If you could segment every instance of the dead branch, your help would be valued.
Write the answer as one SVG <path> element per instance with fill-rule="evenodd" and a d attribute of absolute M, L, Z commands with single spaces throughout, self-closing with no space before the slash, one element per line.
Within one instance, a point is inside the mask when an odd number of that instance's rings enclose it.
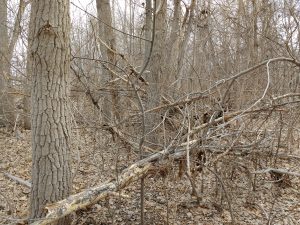
<path fill-rule="evenodd" d="M 33 223 L 33 225 L 45 225 L 49 223 L 54 222 L 78 210 L 86 207 L 95 203 L 109 195 L 114 192 L 117 192 L 124 188 L 134 181 L 139 179 L 145 176 L 149 173 L 155 170 L 153 163 L 159 160 L 163 160 L 164 159 L 171 154 L 177 153 L 172 158 L 178 159 L 186 156 L 185 149 L 187 148 L 180 149 L 175 152 L 175 148 L 170 148 L 167 150 L 163 150 L 139 161 L 133 164 L 122 172 L 117 181 L 115 180 L 106 183 L 99 186 L 94 187 L 87 189 L 82 192 L 72 195 L 65 199 L 47 206 L 46 208 L 48 211 L 47 215 L 39 220 Z"/>
<path fill-rule="evenodd" d="M 211 91 L 227 83 L 235 80 L 265 65 L 269 65 L 270 63 L 279 62 L 288 62 L 300 67 L 300 62 L 292 58 L 280 57 L 276 57 L 278 58 L 273 58 L 262 62 L 253 66 L 238 73 L 225 79 L 222 79 L 218 81 L 213 85 L 209 88 L 202 92 L 192 94 L 193 97 L 190 97 L 186 99 L 177 101 L 169 104 L 166 104 L 160 105 L 154 108 L 146 110 L 145 113 L 155 112 L 166 109 L 171 108 L 178 106 L 192 103 L 207 97 L 209 96 Z M 129 119 L 136 116 L 140 116 L 141 114 L 142 113 L 137 113 L 139 114 L 132 115 L 125 119 L 118 124 L 120 124 Z"/>
<path fill-rule="evenodd" d="M 219 123 L 223 123 L 221 127 L 223 127 L 234 120 L 244 115 L 254 113 L 260 112 L 273 110 L 276 111 L 282 111 L 282 109 L 276 109 L 276 106 L 269 106 L 271 107 L 267 107 L 253 110 L 252 109 L 246 110 L 242 110 L 230 113 L 223 115 L 223 117 L 218 118 L 213 121 L 199 125 L 200 126 L 194 127 L 191 131 L 191 135 L 195 134 L 207 127 L 213 125 L 215 125 Z"/>
<path fill-rule="evenodd" d="M 48 211 L 47 216 L 35 222 L 31 224 L 35 225 L 45 225 L 57 221 L 57 220 L 66 216 L 73 212 L 86 207 L 93 204 L 109 195 L 118 191 L 129 185 L 132 182 L 139 179 L 147 174 L 150 169 L 151 165 L 150 163 L 147 163 L 142 166 L 135 164 L 132 165 L 124 171 L 118 179 L 92 188 L 87 189 L 82 192 L 72 195 L 65 199 L 47 206 L 46 208 Z"/>
<path fill-rule="evenodd" d="M 153 154 L 135 163 L 122 172 L 118 180 L 114 180 L 98 186 L 84 190 L 84 191 L 74 195 L 69 196 L 68 198 L 52 204 L 45 207 L 48 211 L 47 216 L 33 223 L 34 225 L 43 224 L 48 224 L 68 215 L 73 212 L 91 205 L 113 193 L 117 192 L 124 188 L 134 181 L 140 179 L 156 169 L 153 164 L 157 161 L 171 158 L 174 159 L 180 159 L 186 157 L 186 145 L 189 145 L 190 151 L 194 150 L 200 140 L 191 140 L 187 143 L 182 143 L 181 145 L 173 146 L 169 148 Z M 274 110 L 274 105 L 266 108 L 246 111 L 244 110 L 228 114 L 209 123 L 203 124 L 191 130 L 190 134 L 200 132 L 198 131 L 214 123 L 225 122 L 237 116 L 245 115 L 245 114 L 267 110 Z M 273 172 L 289 174 L 300 177 L 300 174 L 282 170 L 276 171 L 279 169 L 268 169 L 266 170 L 252 172 L 255 173 L 262 173 Z M 113 133 L 117 134 L 122 140 L 127 140 L 118 129 L 114 127 L 110 127 Z M 137 144 L 127 142 L 135 148 Z"/>
<path fill-rule="evenodd" d="M 31 188 L 31 184 L 30 182 L 18 177 L 12 175 L 8 173 L 4 172 L 3 174 L 7 177 L 14 181 L 23 185 L 29 188 Z"/>
<path fill-rule="evenodd" d="M 114 126 L 105 125 L 105 129 L 108 130 L 114 137 L 115 135 L 119 137 L 121 141 L 127 144 L 133 148 L 135 152 L 138 152 L 139 150 L 139 144 L 129 139 L 118 129 Z M 154 152 L 158 152 L 153 149 L 149 147 L 145 146 L 143 146 L 143 148 L 145 151 L 153 153 Z"/>
<path fill-rule="evenodd" d="M 274 173 L 281 174 L 285 174 L 293 176 L 300 177 L 300 173 L 288 171 L 284 169 L 268 168 L 266 169 L 255 171 L 253 171 L 252 174 L 257 174 L 272 173 L 272 172 Z"/>

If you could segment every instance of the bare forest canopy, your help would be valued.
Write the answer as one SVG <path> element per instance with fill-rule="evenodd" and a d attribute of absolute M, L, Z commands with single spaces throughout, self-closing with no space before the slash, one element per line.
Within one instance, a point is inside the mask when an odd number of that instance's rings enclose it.
<path fill-rule="evenodd" d="M 14 216 L 18 221 L 35 224 L 66 223 L 61 220 L 81 210 L 88 210 L 106 199 L 117 199 L 121 202 L 134 198 L 138 199 L 137 224 L 151 224 L 146 209 L 151 198 L 145 194 L 150 187 L 158 187 L 165 196 L 177 195 L 173 199 L 168 197 L 164 204 L 168 211 L 156 224 L 174 224 L 177 220 L 184 224 L 196 224 L 195 216 L 180 216 L 180 212 L 174 212 L 169 207 L 188 192 L 186 201 L 227 213 L 227 217 L 215 215 L 214 220 L 221 224 L 225 221 L 232 224 L 295 224 L 300 221 L 299 206 L 300 168 L 300 135 L 300 0 L 281 1 L 273 0 L 103 0 L 70 0 L 71 24 L 67 27 L 69 17 L 59 17 L 64 21 L 62 27 L 58 26 L 60 19 L 45 20 L 42 28 L 34 30 L 29 18 L 33 5 L 39 2 L 35 0 L 14 0 L 7 3 L 7 20 L 3 20 L 5 9 L 0 4 L 0 46 L 8 46 L 0 48 L 0 135 L 13 136 L 20 140 L 27 130 L 32 130 L 33 165 L 32 176 L 20 176 L 8 166 L 0 170 L 6 178 L 30 189 L 31 214 L 22 217 Z M 33 161 L 44 154 L 45 150 L 36 156 L 34 151 L 44 139 L 50 142 L 55 136 L 71 153 L 64 153 L 70 166 L 67 179 L 71 188 L 55 200 L 46 197 L 40 212 L 33 212 L 34 205 L 35 172 L 40 166 Z M 63 120 L 39 129 L 39 121 L 43 121 L 43 112 L 48 115 L 49 104 L 53 111 L 53 121 L 57 116 Z M 49 168 L 59 168 L 61 158 L 52 156 Z M 103 171 L 96 166 L 105 160 L 109 169 L 113 163 L 115 169 Z M 81 178 L 86 164 L 98 168 Z M 293 212 L 285 198 L 299 205 Z M 12 222 L 12 218 L 0 214 L 0 219 Z M 99 178 L 92 185 L 88 181 L 93 175 Z M 52 58 L 61 64 L 48 67 Z M 210 220 L 202 216 L 203 224 L 213 224 Z M 53 44 L 53 51 L 46 52 L 48 43 Z M 102 225 L 103 215 L 93 223 Z M 82 157 L 88 153 L 93 156 L 89 161 Z M 259 217 L 251 214 L 254 209 L 260 212 Z M 49 131 L 57 126 L 57 134 Z M 47 104 L 54 99 L 61 103 Z M 50 35 L 43 43 L 44 33 Z M 71 190 L 81 182 L 81 188 Z M 177 191 L 186 186 L 186 192 Z M 109 153 L 112 161 L 104 157 Z M 174 182 L 174 177 L 184 182 Z M 44 64 L 47 72 L 41 72 Z M 46 101 L 37 104 L 45 96 Z M 45 51 L 39 52 L 41 47 L 45 47 Z M 164 184 L 158 183 L 162 177 Z M 108 224 L 114 220 L 106 219 Z M 35 89 L 41 84 L 40 91 Z M 41 67 L 35 67 L 40 62 Z"/>

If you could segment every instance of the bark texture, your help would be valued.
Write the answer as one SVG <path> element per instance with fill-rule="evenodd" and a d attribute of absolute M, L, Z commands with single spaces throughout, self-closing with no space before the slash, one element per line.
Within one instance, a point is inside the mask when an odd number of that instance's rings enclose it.
<path fill-rule="evenodd" d="M 28 63 L 27 72 L 32 78 L 32 87 L 31 100 L 32 110 L 31 114 L 32 134 L 32 185 L 30 201 L 30 218 L 34 220 L 44 216 L 46 212 L 45 209 L 46 204 L 55 202 L 69 196 L 71 189 L 71 174 L 69 154 L 69 127 L 68 86 L 70 63 L 69 35 L 70 33 L 69 0 L 52 0 L 42 1 L 34 0 L 32 3 L 29 40 Z M 57 224 L 69 224 L 67 221 L 61 220 Z"/>
<path fill-rule="evenodd" d="M 112 28 L 112 16 L 110 4 L 110 0 L 96 0 L 97 10 L 97 14 L 99 21 L 99 36 L 101 40 L 100 47 L 102 58 L 105 62 L 109 62 L 104 64 L 103 69 L 103 73 L 101 76 L 101 82 L 105 83 L 111 79 L 113 79 L 113 74 L 111 71 L 116 63 L 116 39 L 115 34 Z M 118 120 L 120 119 L 118 107 L 119 103 L 118 94 L 116 90 L 117 89 L 116 85 L 112 85 L 112 90 L 110 93 L 110 100 L 108 96 L 104 96 L 104 100 L 102 105 L 104 117 L 106 122 L 108 122 L 115 119 Z"/>

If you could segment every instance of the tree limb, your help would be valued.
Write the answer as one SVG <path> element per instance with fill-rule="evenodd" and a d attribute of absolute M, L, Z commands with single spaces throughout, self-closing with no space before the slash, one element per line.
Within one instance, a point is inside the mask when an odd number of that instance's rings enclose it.
<path fill-rule="evenodd" d="M 47 216 L 38 220 L 31 224 L 33 225 L 45 225 L 56 221 L 61 218 L 65 217 L 73 212 L 86 207 L 92 204 L 94 204 L 98 201 L 104 198 L 110 194 L 118 191 L 125 187 L 135 180 L 139 179 L 147 174 L 151 167 L 151 163 L 147 163 L 140 167 L 138 164 L 133 164 L 122 173 L 118 180 L 116 180 L 94 187 L 87 189 L 82 192 L 69 196 L 68 198 L 49 205 L 45 208 L 48 210 Z"/>
<path fill-rule="evenodd" d="M 23 179 L 12 175 L 8 173 L 4 172 L 3 174 L 7 177 L 17 182 L 18 183 L 19 183 L 29 188 L 31 188 L 31 183 L 29 181 L 23 180 Z"/>
<path fill-rule="evenodd" d="M 273 172 L 274 173 L 281 174 L 285 174 L 293 176 L 300 177 L 300 173 L 288 171 L 284 169 L 269 168 L 265 169 L 251 172 L 254 174 L 260 174 Z"/>

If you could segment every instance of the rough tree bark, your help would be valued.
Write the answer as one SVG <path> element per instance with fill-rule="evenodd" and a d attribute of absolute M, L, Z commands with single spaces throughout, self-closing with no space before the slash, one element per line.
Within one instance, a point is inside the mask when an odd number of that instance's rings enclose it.
<path fill-rule="evenodd" d="M 69 35 L 70 36 L 69 0 L 50 0 L 46 1 L 32 0 L 29 34 L 29 41 L 27 73 L 32 77 L 31 109 L 32 135 L 32 184 L 30 202 L 30 220 L 33 221 L 45 215 L 45 208 L 46 204 L 56 202 L 68 196 L 71 190 L 71 172 L 69 154 L 70 150 L 69 145 L 69 118 L 68 95 L 69 93 L 68 86 L 70 63 Z M 69 224 L 68 219 L 66 218 L 59 221 L 58 224 Z"/>

